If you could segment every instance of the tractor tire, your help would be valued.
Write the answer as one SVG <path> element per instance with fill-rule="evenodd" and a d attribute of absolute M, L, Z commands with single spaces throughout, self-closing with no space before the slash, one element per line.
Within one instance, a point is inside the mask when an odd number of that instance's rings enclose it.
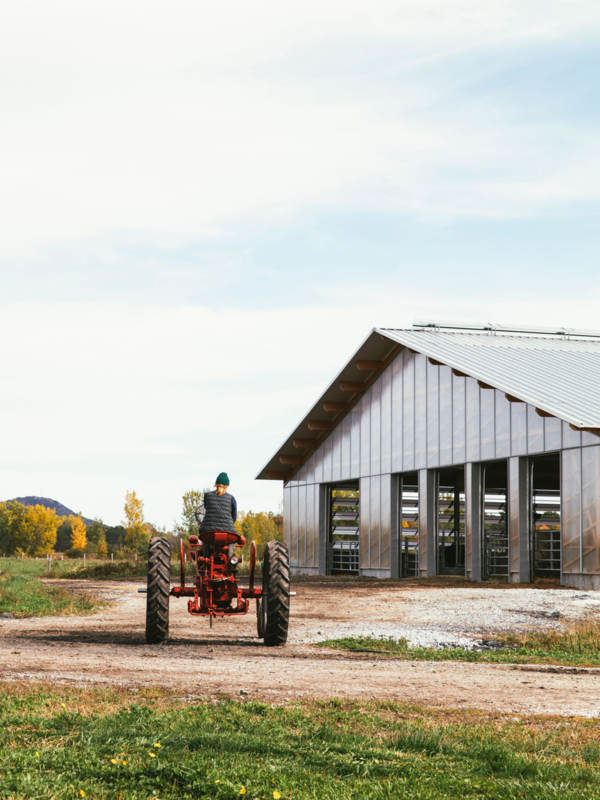
<path fill-rule="evenodd" d="M 148 557 L 146 621 L 146 641 L 150 644 L 157 644 L 167 641 L 169 628 L 170 561 L 170 544 L 166 538 L 158 536 L 150 539 Z"/>
<path fill-rule="evenodd" d="M 258 609 L 258 635 L 263 638 L 265 646 L 280 646 L 285 644 L 287 640 L 289 617 L 290 593 L 290 574 L 288 550 L 284 543 L 279 541 L 271 541 L 266 544 L 263 559 L 263 573 L 262 595 Z"/>

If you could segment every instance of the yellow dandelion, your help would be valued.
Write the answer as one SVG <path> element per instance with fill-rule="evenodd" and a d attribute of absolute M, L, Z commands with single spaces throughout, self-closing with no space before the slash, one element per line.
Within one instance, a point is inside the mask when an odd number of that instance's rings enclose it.
<path fill-rule="evenodd" d="M 127 761 L 125 760 L 123 760 L 122 763 L 122 765 L 127 765 Z"/>
<path fill-rule="evenodd" d="M 246 793 L 246 788 L 243 786 L 240 788 L 239 795 L 245 795 Z"/>
<path fill-rule="evenodd" d="M 156 742 L 152 745 L 156 748 L 160 748 L 163 746 L 158 742 Z"/>
<path fill-rule="evenodd" d="M 116 765 L 117 763 L 118 765 L 118 759 L 114 758 L 111 758 L 110 760 L 112 764 Z"/>
<path fill-rule="evenodd" d="M 281 794 L 278 790 L 274 790 L 272 794 L 274 800 L 281 800 L 279 799 L 283 796 Z"/>
<path fill-rule="evenodd" d="M 152 758 L 156 758 L 156 754 L 150 751 L 149 751 L 148 755 Z"/>
<path fill-rule="evenodd" d="M 214 783 L 217 784 L 221 782 L 220 779 L 215 779 Z"/>
<path fill-rule="evenodd" d="M 35 756 L 38 757 L 39 757 L 40 753 L 39 755 L 39 751 L 36 750 L 35 752 Z"/>
<path fill-rule="evenodd" d="M 80 789 L 79 793 L 81 797 L 85 797 L 86 795 L 85 791 L 82 789 Z"/>

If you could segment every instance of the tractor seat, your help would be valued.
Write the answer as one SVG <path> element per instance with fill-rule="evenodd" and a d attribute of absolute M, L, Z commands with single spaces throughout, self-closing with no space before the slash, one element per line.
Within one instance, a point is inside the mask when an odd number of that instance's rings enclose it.
<path fill-rule="evenodd" d="M 246 538 L 234 532 L 228 531 L 200 531 L 199 536 L 205 544 L 212 544 L 216 546 L 221 545 L 225 545 L 236 544 L 240 546 L 246 545 Z"/>

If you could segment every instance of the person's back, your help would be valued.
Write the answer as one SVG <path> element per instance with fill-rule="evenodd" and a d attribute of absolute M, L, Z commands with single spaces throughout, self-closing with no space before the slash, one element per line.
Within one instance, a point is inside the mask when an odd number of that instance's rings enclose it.
<path fill-rule="evenodd" d="M 204 504 L 205 512 L 203 520 L 199 527 L 200 534 L 204 531 L 228 531 L 235 532 L 235 523 L 237 516 L 237 504 L 235 498 L 226 492 L 229 486 L 229 479 L 226 473 L 221 472 L 215 482 L 215 490 L 204 494 Z"/>

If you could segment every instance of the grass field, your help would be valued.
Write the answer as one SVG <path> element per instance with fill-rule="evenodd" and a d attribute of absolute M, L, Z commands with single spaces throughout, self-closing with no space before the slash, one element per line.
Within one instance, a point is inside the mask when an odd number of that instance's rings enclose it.
<path fill-rule="evenodd" d="M 48 560 L 45 558 L 31 558 L 3 557 L 0 560 L 0 574 L 19 575 L 29 577 L 41 577 L 46 574 L 48 567 Z M 60 560 L 56 559 L 52 561 L 53 577 L 62 577 L 64 573 L 72 568 L 75 563 L 83 563 L 83 559 L 73 560 L 68 559 Z"/>
<path fill-rule="evenodd" d="M 145 579 L 147 574 L 147 563 L 144 558 L 137 561 L 124 560 L 106 561 L 74 560 L 69 563 L 61 561 L 54 562 L 51 571 L 43 573 L 49 577 L 62 577 L 68 579 L 90 579 L 99 580 L 106 579 L 110 580 Z M 172 579 L 180 578 L 180 559 L 173 557 L 170 570 Z M 186 576 L 192 576 L 195 572 L 195 566 L 193 562 L 186 560 Z M 246 577 L 249 571 L 248 564 L 242 564 L 237 570 L 239 577 Z M 257 563 L 256 570 L 257 577 L 261 575 L 260 563 Z"/>
<path fill-rule="evenodd" d="M 38 579 L 47 569 L 46 559 L 0 559 L 0 613 L 9 613 L 16 617 L 22 617 L 58 615 L 79 615 L 92 613 L 99 607 L 92 597 L 80 592 L 75 593 L 50 584 L 43 583 Z M 65 562 L 56 562 L 61 565 Z"/>
<path fill-rule="evenodd" d="M 525 663 L 558 664 L 576 666 L 600 666 L 600 622 L 596 620 L 586 620 L 571 626 L 568 631 L 533 631 L 523 634 L 508 634 L 496 637 L 498 648 L 475 651 L 462 648 L 437 649 L 431 648 L 409 648 L 405 639 L 379 639 L 367 637 L 335 639 L 321 642 L 317 645 L 350 652 L 368 653 L 410 660 L 487 662 L 500 663 Z"/>
<path fill-rule="evenodd" d="M 0 559 L 0 574 L 21 575 L 31 577 L 41 577 L 75 579 L 114 579 L 145 578 L 147 568 L 146 559 L 132 560 L 116 560 L 68 559 L 53 559 L 49 570 L 47 558 L 23 558 L 9 557 Z"/>
<path fill-rule="evenodd" d="M 344 703 L 337 701 L 274 708 L 260 702 L 223 701 L 192 703 L 175 700 L 157 692 L 129 695 L 124 691 L 35 689 L 4 684 L 0 700 L 0 797 L 9 798 L 139 800 L 179 798 L 254 799 L 412 799 L 463 798 L 561 800 L 600 798 L 600 724 L 598 720 L 510 717 L 470 711 L 440 711 L 389 703 Z"/>

